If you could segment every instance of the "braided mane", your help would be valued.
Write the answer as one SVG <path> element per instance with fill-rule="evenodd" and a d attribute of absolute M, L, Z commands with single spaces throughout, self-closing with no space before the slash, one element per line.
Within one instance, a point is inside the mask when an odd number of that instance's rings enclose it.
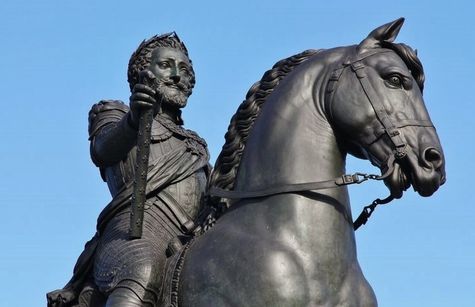
<path fill-rule="evenodd" d="M 210 177 L 210 181 L 209 186 L 213 186 L 229 190 L 233 190 L 235 179 L 248 136 L 256 119 L 259 115 L 266 98 L 270 95 L 284 77 L 297 66 L 312 56 L 321 51 L 311 49 L 282 60 L 278 62 L 269 70 L 265 72 L 261 80 L 255 83 L 249 90 L 245 99 L 238 108 L 231 120 L 225 138 L 225 143 L 216 161 L 215 166 Z"/>

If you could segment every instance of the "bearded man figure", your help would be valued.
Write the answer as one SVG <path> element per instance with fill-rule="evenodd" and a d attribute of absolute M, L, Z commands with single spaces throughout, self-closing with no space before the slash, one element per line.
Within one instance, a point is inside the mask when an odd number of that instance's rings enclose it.
<path fill-rule="evenodd" d="M 107 183 L 113 199 L 99 216 L 96 236 L 88 242 L 75 267 L 73 277 L 65 288 L 48 293 L 48 306 L 156 306 L 160 298 L 166 260 L 179 249 L 185 238 L 193 233 L 198 218 L 204 209 L 204 196 L 209 169 L 209 158 L 205 141 L 192 131 L 184 129 L 180 109 L 185 107 L 195 82 L 194 73 L 186 47 L 174 32 L 145 40 L 132 55 L 129 63 L 128 79 L 131 90 L 130 108 L 118 100 L 104 100 L 94 105 L 89 114 L 89 129 L 92 161 L 100 168 L 101 176 Z M 131 203 L 137 158 L 137 133 L 141 111 L 154 109 L 151 137 L 142 237 L 131 241 L 129 234 Z"/>

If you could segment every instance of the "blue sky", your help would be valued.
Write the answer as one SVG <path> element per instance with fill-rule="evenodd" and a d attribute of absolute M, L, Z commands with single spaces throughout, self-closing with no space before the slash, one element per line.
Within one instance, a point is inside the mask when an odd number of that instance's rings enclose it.
<path fill-rule="evenodd" d="M 442 142 L 446 157 L 448 182 L 431 198 L 422 198 L 411 191 L 387 207 L 378 208 L 369 223 L 356 233 L 359 260 L 366 277 L 373 286 L 381 306 L 475 306 L 475 229 L 475 197 L 473 192 L 474 154 L 474 123 L 473 84 L 475 33 L 472 23 L 474 6 L 472 1 L 437 2 L 404 0 L 391 2 L 371 1 L 241 1 L 229 4 L 219 1 L 185 1 L 177 3 L 145 0 L 139 1 L 3 0 L 0 4 L 0 54 L 2 106 L 0 126 L 2 135 L 0 150 L 0 208 L 3 217 L 0 226 L 0 306 L 45 306 L 45 292 L 61 287 L 68 281 L 75 262 L 85 243 L 94 233 L 96 217 L 111 197 L 90 159 L 87 136 L 87 114 L 91 105 L 101 99 L 128 100 L 129 92 L 126 80 L 128 58 L 142 40 L 156 34 L 175 30 L 186 43 L 196 71 L 197 83 L 184 114 L 186 127 L 195 130 L 208 141 L 213 163 L 219 152 L 229 120 L 251 85 L 278 60 L 306 49 L 328 48 L 358 43 L 375 27 L 403 16 L 406 20 L 397 40 L 417 48 L 426 72 L 425 100 Z M 350 188 L 354 216 L 374 198 L 386 196 L 387 190 L 381 182 Z M 378 172 L 366 162 L 350 158 L 347 171 Z"/>

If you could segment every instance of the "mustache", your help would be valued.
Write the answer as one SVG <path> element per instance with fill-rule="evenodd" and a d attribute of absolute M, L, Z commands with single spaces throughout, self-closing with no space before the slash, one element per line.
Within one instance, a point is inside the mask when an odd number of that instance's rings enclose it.
<path fill-rule="evenodd" d="M 158 88 L 165 86 L 170 87 L 175 87 L 184 92 L 188 92 L 190 88 L 190 83 L 185 80 L 186 81 L 181 80 L 178 82 L 174 82 L 173 80 L 167 79 L 155 79 L 154 81 L 154 85 Z"/>

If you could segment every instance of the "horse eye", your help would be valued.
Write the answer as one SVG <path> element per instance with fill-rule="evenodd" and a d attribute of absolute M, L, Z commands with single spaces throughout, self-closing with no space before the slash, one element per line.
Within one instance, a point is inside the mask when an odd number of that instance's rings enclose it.
<path fill-rule="evenodd" d="M 396 75 L 391 75 L 387 80 L 390 84 L 397 87 L 401 87 L 402 85 L 402 81 L 401 77 L 400 77 Z"/>

